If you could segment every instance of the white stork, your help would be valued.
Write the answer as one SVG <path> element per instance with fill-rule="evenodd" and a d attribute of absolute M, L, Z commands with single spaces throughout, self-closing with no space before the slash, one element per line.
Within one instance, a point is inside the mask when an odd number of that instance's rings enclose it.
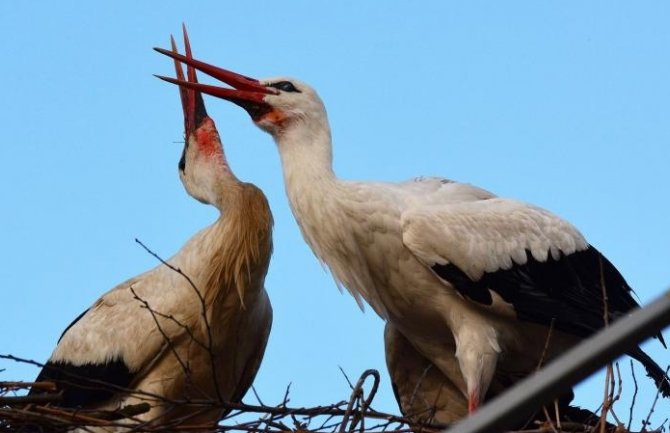
<path fill-rule="evenodd" d="M 454 354 L 464 380 L 459 389 L 467 398 L 470 413 L 480 405 L 496 372 L 507 377 L 524 377 L 539 365 L 552 322 L 553 326 L 545 361 L 604 327 L 603 289 L 607 291 L 607 321 L 613 321 L 637 307 L 628 285 L 617 269 L 568 222 L 536 206 L 499 197 L 478 187 L 441 178 L 423 177 L 401 183 L 357 182 L 338 179 L 333 171 L 330 129 L 324 105 L 315 91 L 304 83 L 288 78 L 257 80 L 159 49 L 162 53 L 185 62 L 234 88 L 195 84 L 163 77 L 168 81 L 234 102 L 246 110 L 256 125 L 273 136 L 280 153 L 289 203 L 304 237 L 318 258 L 328 266 L 337 281 L 349 290 L 356 299 L 364 298 L 380 316 L 392 324 L 424 356 L 448 376 Z M 627 353 L 642 363 L 665 396 L 670 396 L 670 380 L 653 360 L 638 347 Z"/>
<path fill-rule="evenodd" d="M 176 255 L 157 267 L 120 284 L 102 296 L 64 331 L 54 351 L 36 380 L 54 380 L 62 392 L 62 406 L 113 410 L 132 403 L 149 402 L 152 409 L 137 419 L 162 425 L 215 423 L 223 414 L 222 406 L 185 406 L 178 403 L 190 400 L 239 401 L 251 385 L 263 357 L 272 321 L 272 309 L 264 284 L 272 249 L 272 216 L 265 196 L 255 185 L 238 181 L 228 165 L 215 124 L 207 114 L 200 93 L 192 90 L 180 89 L 185 121 L 185 145 L 179 165 L 179 174 L 187 192 L 197 200 L 217 207 L 221 213 L 215 222 L 192 237 Z M 188 67 L 188 80 L 196 83 L 195 69 Z M 186 55 L 191 56 L 187 35 L 184 27 Z M 180 63 L 175 61 L 178 77 L 184 79 Z"/>

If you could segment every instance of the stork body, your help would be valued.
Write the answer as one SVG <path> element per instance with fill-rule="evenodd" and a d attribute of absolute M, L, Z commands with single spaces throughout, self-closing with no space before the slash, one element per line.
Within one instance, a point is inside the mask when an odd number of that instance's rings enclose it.
<path fill-rule="evenodd" d="M 463 293 L 449 280 L 441 278 L 433 268 L 440 263 L 451 263 L 457 260 L 441 261 L 438 252 L 430 250 L 432 240 L 439 245 L 453 245 L 455 249 L 443 248 L 445 254 L 455 251 L 459 241 L 445 238 L 426 227 L 415 227 L 425 222 L 412 215 L 442 217 L 428 213 L 436 202 L 441 204 L 437 211 L 466 203 L 492 204 L 494 213 L 496 204 L 491 194 L 475 187 L 436 178 L 422 178 L 399 184 L 383 183 L 362 183 L 325 179 L 320 183 L 318 174 L 324 170 L 304 161 L 290 167 L 305 154 L 287 156 L 280 143 L 289 200 L 304 237 L 317 256 L 326 263 L 336 279 L 356 297 L 365 299 L 379 315 L 389 322 L 412 343 L 417 350 L 446 374 L 453 370 L 454 353 L 464 379 L 455 383 L 468 399 L 471 412 L 480 404 L 497 369 L 506 376 L 520 378 L 535 370 L 540 363 L 549 331 L 547 327 L 537 323 L 519 321 L 513 305 L 492 290 L 490 305 L 474 301 L 467 291 Z M 552 334 L 546 360 L 550 359 L 578 341 L 578 337 L 556 330 Z M 490 250 L 482 245 L 487 242 L 476 228 L 468 232 L 466 226 L 449 227 L 470 238 L 464 241 L 483 247 L 480 263 L 486 263 Z M 497 228 L 492 228 L 501 238 L 520 235 L 512 232 L 506 234 Z M 546 221 L 549 226 L 561 226 L 562 220 Z M 549 252 L 550 245 L 548 240 L 541 248 Z M 568 240 L 575 249 L 578 239 Z"/>
<path fill-rule="evenodd" d="M 363 299 L 411 343 L 416 350 L 449 377 L 455 355 L 463 380 L 456 384 L 468 401 L 468 411 L 473 412 L 483 400 L 496 371 L 510 378 L 526 376 L 570 346 L 637 307 L 627 283 L 613 265 L 583 238 L 572 225 L 549 212 L 526 203 L 500 198 L 481 188 L 441 178 L 423 177 L 401 183 L 357 182 L 338 179 L 333 172 L 330 129 L 324 105 L 314 90 L 300 81 L 282 77 L 257 80 L 192 59 L 184 59 L 159 48 L 161 53 L 183 60 L 234 88 L 192 84 L 164 77 L 168 81 L 232 101 L 246 109 L 257 126 L 272 135 L 280 152 L 288 200 L 302 234 L 318 258 L 328 266 L 338 283 L 347 288 L 359 301 Z M 670 382 L 658 365 L 637 347 L 627 352 L 642 363 L 665 395 L 670 397 Z M 608 307 L 605 315 L 603 296 L 606 290 Z"/>
<path fill-rule="evenodd" d="M 208 117 L 200 93 L 190 90 L 181 90 L 185 121 L 185 147 L 179 166 L 180 177 L 188 193 L 202 202 L 214 205 L 221 211 L 218 219 L 189 240 L 176 255 L 157 267 L 119 285 L 100 298 L 65 330 L 38 380 L 55 380 L 63 394 L 62 406 L 102 409 L 115 409 L 132 403 L 149 402 L 152 410 L 139 416 L 137 420 L 162 425 L 216 423 L 224 411 L 216 402 L 239 401 L 250 386 L 261 362 L 271 327 L 272 309 L 264 285 L 272 249 L 272 217 L 266 198 L 256 186 L 238 181 L 228 166 L 214 121 Z M 190 400 L 211 401 L 212 405 L 189 406 L 179 403 Z M 189 67 L 189 81 L 196 82 L 195 71 Z M 186 53 L 190 58 L 190 49 L 185 31 Z M 178 76 L 183 77 L 180 64 L 176 62 Z"/>

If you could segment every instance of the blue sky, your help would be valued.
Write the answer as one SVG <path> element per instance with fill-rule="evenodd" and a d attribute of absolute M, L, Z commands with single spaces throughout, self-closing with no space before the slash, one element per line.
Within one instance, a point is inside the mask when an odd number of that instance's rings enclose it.
<path fill-rule="evenodd" d="M 334 136 L 335 170 L 343 179 L 402 180 L 419 175 L 438 175 L 473 183 L 502 195 L 538 204 L 570 220 L 622 271 L 644 304 L 659 296 L 670 284 L 668 173 L 670 134 L 670 5 L 663 1 L 627 2 L 596 1 L 534 2 L 322 2 L 285 0 L 278 2 L 0 2 L 0 26 L 3 41 L 2 94 L 0 110 L 4 134 L 0 185 L 2 197 L 0 267 L 4 328 L 0 335 L 0 352 L 45 361 L 63 328 L 100 295 L 120 282 L 157 264 L 133 239 L 138 238 L 164 258 L 173 254 L 193 233 L 213 221 L 217 213 L 186 195 L 177 175 L 183 126 L 177 90 L 151 75 L 173 73 L 169 60 L 151 50 L 155 46 L 168 47 L 169 33 L 179 34 L 182 21 L 188 24 L 195 57 L 256 77 L 290 75 L 314 85 L 327 105 Z M 397 411 L 384 366 L 381 322 L 369 308 L 363 314 L 349 295 L 340 293 L 304 243 L 287 206 L 277 152 L 269 136 L 256 129 L 242 110 L 220 100 L 205 100 L 224 141 L 229 162 L 239 178 L 256 183 L 266 192 L 275 216 L 275 251 L 267 283 L 275 313 L 274 328 L 255 387 L 266 402 L 279 402 L 290 382 L 293 405 L 327 404 L 346 398 L 350 391 L 338 368 L 342 367 L 352 379 L 369 367 L 384 372 L 378 410 Z M 602 394 L 601 378 L 578 388 L 578 403 L 594 408 Z M 36 369 L 2 361 L 0 380 L 33 379 Z M 645 347 L 660 364 L 670 364 L 670 353 L 654 341 Z M 651 403 L 638 399 L 635 427 Z M 667 399 L 656 410 L 657 419 L 670 412 Z M 628 420 L 628 404 L 621 404 L 619 417 Z M 640 368 L 637 383 L 647 385 Z"/>

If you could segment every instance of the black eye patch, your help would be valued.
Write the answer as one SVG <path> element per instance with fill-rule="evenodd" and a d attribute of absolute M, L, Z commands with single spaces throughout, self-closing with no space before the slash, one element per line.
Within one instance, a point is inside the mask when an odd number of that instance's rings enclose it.
<path fill-rule="evenodd" d="M 291 82 L 287 81 L 282 81 L 278 82 L 269 84 L 269 86 L 283 91 L 301 93 Z"/>

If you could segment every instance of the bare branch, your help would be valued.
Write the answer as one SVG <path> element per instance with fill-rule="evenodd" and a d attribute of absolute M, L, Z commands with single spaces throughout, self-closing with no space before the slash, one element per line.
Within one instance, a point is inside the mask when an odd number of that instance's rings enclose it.
<path fill-rule="evenodd" d="M 254 405 L 232 402 L 222 402 L 215 399 L 168 401 L 150 398 L 154 401 L 124 407 L 120 410 L 112 411 L 61 408 L 46 404 L 24 401 L 22 406 L 0 407 L 0 433 L 24 431 L 36 431 L 65 432 L 72 429 L 93 430 L 103 427 L 110 430 L 126 430 L 130 432 L 173 433 L 220 433 L 229 432 L 252 433 L 418 433 L 436 433 L 449 426 L 419 421 L 415 418 L 405 417 L 376 411 L 371 408 L 380 382 L 379 373 L 373 369 L 363 373 L 353 387 L 349 399 L 331 405 L 311 407 L 290 407 L 290 384 L 286 390 L 281 400 L 276 406 Z M 547 423 L 535 423 L 533 428 L 524 433 L 575 432 L 593 433 L 599 428 L 573 422 L 554 423 L 546 409 Z M 169 417 L 157 416 L 153 419 L 140 421 L 135 417 L 150 410 L 152 404 L 166 404 Z M 196 421 L 201 414 L 213 410 L 229 413 L 219 424 L 204 424 Z M 9 382 L 5 385 L 0 381 L 0 397 L 8 397 L 1 394 L 28 388 L 29 384 Z M 618 395 L 608 394 L 608 404 L 618 399 Z M 148 400 L 147 396 L 137 391 L 138 400 Z M 624 433 L 623 426 L 616 427 L 616 433 Z M 606 425 L 607 432 L 614 433 L 611 425 Z M 369 391 L 365 389 L 366 380 L 370 386 Z M 369 384 L 370 376 L 374 381 Z M 620 384 L 617 393 L 622 389 Z"/>
<path fill-rule="evenodd" d="M 202 294 L 190 277 L 184 273 L 181 269 L 177 268 L 163 259 L 150 249 L 137 238 L 134 240 L 146 251 L 170 269 L 185 278 L 189 285 L 194 291 L 197 296 L 200 303 L 201 310 L 201 314 L 206 331 L 207 337 L 207 342 L 206 347 L 208 348 L 211 372 L 215 386 L 214 387 L 219 401 L 223 402 L 224 400 L 222 396 L 218 385 L 219 383 L 212 345 L 212 333 L 211 328 L 207 314 L 207 309 L 205 300 Z"/>
<path fill-rule="evenodd" d="M 638 384 L 636 379 L 634 366 L 631 358 L 630 363 L 631 375 L 633 380 L 634 386 L 634 392 L 631 403 L 629 409 L 629 418 L 628 423 L 626 429 L 630 431 L 630 429 L 633 419 L 633 412 L 638 392 Z"/>
<path fill-rule="evenodd" d="M 651 417 L 654 412 L 657 403 L 661 392 L 661 389 L 660 384 L 656 392 L 654 400 L 651 407 L 650 408 L 647 417 L 643 422 L 643 430 L 647 430 L 645 429 L 650 425 L 650 421 Z M 669 371 L 670 371 L 670 366 L 668 366 L 665 371 L 666 376 L 667 376 Z"/>

